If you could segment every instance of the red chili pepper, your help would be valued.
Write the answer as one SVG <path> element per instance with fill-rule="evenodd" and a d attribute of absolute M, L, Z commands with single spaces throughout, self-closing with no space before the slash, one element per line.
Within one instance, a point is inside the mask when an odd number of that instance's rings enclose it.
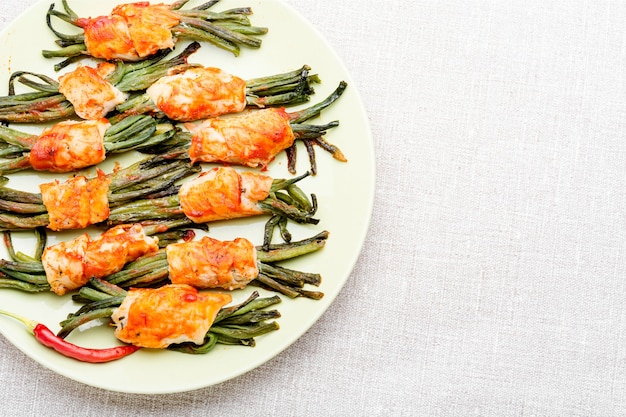
<path fill-rule="evenodd" d="M 126 345 L 109 348 L 101 349 L 84 348 L 71 343 L 59 337 L 46 326 L 36 322 L 6 311 L 0 310 L 0 313 L 14 318 L 23 323 L 39 343 L 47 347 L 51 348 L 65 356 L 85 362 L 92 363 L 98 363 L 107 362 L 119 359 L 129 355 L 141 348 L 133 345 Z"/>

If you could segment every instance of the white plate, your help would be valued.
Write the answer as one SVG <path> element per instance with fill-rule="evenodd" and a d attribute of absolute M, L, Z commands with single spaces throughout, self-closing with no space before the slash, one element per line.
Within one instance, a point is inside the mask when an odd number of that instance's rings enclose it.
<path fill-rule="evenodd" d="M 289 263 L 289 267 L 322 274 L 323 280 L 320 290 L 326 294 L 319 302 L 302 298 L 291 300 L 284 297 L 278 308 L 283 316 L 279 320 L 280 330 L 258 338 L 256 347 L 222 346 L 205 355 L 189 355 L 175 352 L 142 350 L 127 358 L 106 364 L 87 364 L 66 358 L 38 344 L 17 321 L 0 317 L 0 332 L 27 355 L 44 366 L 62 375 L 89 385 L 120 392 L 157 394 L 192 390 L 223 382 L 256 368 L 284 350 L 310 328 L 329 307 L 347 280 L 359 256 L 370 221 L 375 186 L 373 141 L 362 102 L 345 67 L 319 33 L 300 15 L 282 2 L 275 0 L 223 0 L 213 9 L 220 10 L 250 5 L 255 13 L 251 17 L 253 25 L 269 27 L 269 34 L 262 36 L 263 44 L 260 50 L 243 49 L 239 58 L 210 45 L 204 45 L 189 61 L 219 67 L 245 79 L 288 71 L 307 63 L 323 79 L 310 103 L 321 101 L 343 80 L 348 81 L 348 88 L 342 97 L 313 122 L 340 121 L 340 126 L 327 134 L 326 139 L 340 148 L 348 159 L 347 163 L 338 162 L 322 150 L 317 150 L 318 174 L 299 183 L 306 192 L 316 194 L 319 201 L 319 226 L 291 226 L 294 239 L 309 237 L 322 230 L 331 231 L 329 240 L 324 250 Z M 52 67 L 58 60 L 46 60 L 39 55 L 42 49 L 55 49 L 54 38 L 45 25 L 45 14 L 51 0 L 45 0 L 30 8 L 0 34 L 0 95 L 7 95 L 7 79 L 13 71 L 27 70 L 46 74 L 55 78 L 72 67 L 55 74 Z M 0 290 L 0 307 L 42 322 L 56 331 L 61 320 L 79 307 L 68 298 L 51 294 L 28 294 L 12 290 Z M 261 243 L 263 225 L 267 218 L 262 217 L 212 224 L 209 234 L 219 239 L 232 239 L 239 236 L 245 237 L 257 244 Z M 111 330 L 104 325 L 74 332 L 70 337 L 71 342 L 90 347 L 107 347 L 116 343 Z M 116 0 L 98 1 L 70 0 L 69 5 L 82 17 L 108 14 Z M 50 181 L 53 176 L 49 174 L 20 173 L 12 176 L 8 186 L 36 192 L 39 183 Z M 276 178 L 289 177 L 283 154 L 270 165 L 269 174 Z M 33 240 L 31 233 L 21 233 L 15 239 L 19 249 L 32 254 Z M 306 171 L 309 165 L 303 148 L 299 150 L 298 173 Z M 49 244 L 69 238 L 70 234 L 55 235 L 50 233 Z M 12 125 L 18 130 L 39 131 L 41 126 Z M 138 155 L 126 155 L 117 159 L 125 166 Z M 234 293 L 235 301 L 244 299 L 249 290 Z M 112 161 L 106 161 L 102 168 L 109 173 Z M 192 1 L 189 7 L 201 3 Z"/>

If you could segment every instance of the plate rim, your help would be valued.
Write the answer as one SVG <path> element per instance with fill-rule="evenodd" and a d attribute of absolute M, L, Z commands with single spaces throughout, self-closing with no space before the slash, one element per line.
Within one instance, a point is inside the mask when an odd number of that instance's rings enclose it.
<path fill-rule="evenodd" d="M 367 236 L 371 228 L 376 190 L 376 160 L 373 136 L 366 109 L 357 85 L 348 70 L 340 56 L 322 33 L 303 15 L 291 5 L 282 0 L 270 0 L 288 10 L 306 24 L 308 29 L 326 48 L 328 53 L 332 54 L 337 62 L 342 68 L 343 74 L 359 106 L 359 112 L 363 117 L 365 123 L 362 127 L 367 137 L 361 139 L 368 144 L 368 151 L 364 155 L 369 156 L 367 181 L 369 185 L 367 199 L 362 202 L 367 204 L 364 211 L 365 224 L 359 229 L 359 236 L 353 239 L 358 242 L 349 262 L 345 263 L 349 272 L 344 275 L 340 280 L 337 291 L 325 295 L 324 303 L 299 331 L 295 335 L 291 335 L 288 342 L 281 345 L 279 349 L 274 349 L 271 355 L 264 357 L 237 372 L 221 378 L 216 378 L 210 383 L 160 389 L 138 389 L 134 390 L 122 389 L 85 378 L 79 378 L 66 374 L 63 370 L 62 360 L 58 364 L 42 361 L 41 355 L 29 350 L 22 349 L 12 332 L 5 330 L 6 324 L 0 322 L 0 333 L 15 347 L 35 362 L 57 374 L 80 383 L 90 386 L 110 391 L 139 394 L 167 394 L 192 391 L 219 384 L 238 377 L 255 369 L 279 355 L 304 336 L 320 319 L 334 302 L 352 274 L 363 252 Z M 4 39 L 15 24 L 26 18 L 44 3 L 48 4 L 50 0 L 39 0 L 28 7 L 0 31 L 0 39 Z M 121 0 L 110 0 L 110 2 L 121 3 Z M 5 59 L 0 54 L 0 61 Z"/>

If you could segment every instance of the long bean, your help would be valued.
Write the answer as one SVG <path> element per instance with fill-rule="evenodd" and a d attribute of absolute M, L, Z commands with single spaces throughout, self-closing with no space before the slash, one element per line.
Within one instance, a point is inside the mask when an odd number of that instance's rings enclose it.
<path fill-rule="evenodd" d="M 157 146 L 162 142 L 166 142 L 176 134 L 177 130 L 174 126 L 168 123 L 161 123 L 147 115 L 135 115 L 121 120 L 107 128 L 103 135 L 102 142 L 106 155 L 127 152 L 147 146 Z M 39 169 L 45 169 L 36 165 L 50 165 L 47 169 L 62 172 L 74 169 L 64 159 L 60 159 L 62 165 L 58 165 L 52 154 L 51 159 L 45 159 L 45 164 L 41 161 L 42 157 L 48 158 L 46 154 L 42 156 L 40 150 L 36 155 L 36 162 L 32 162 L 31 150 L 36 147 L 40 136 L 23 132 L 4 126 L 0 126 L 0 145 L 12 145 L 14 151 L 0 159 L 0 175 L 21 171 L 33 168 L 33 163 Z M 84 160 L 82 168 L 101 161 Z M 74 141 L 68 140 L 68 148 L 74 147 Z M 42 147 L 49 146 L 46 141 L 46 145 L 38 145 Z M 81 143 L 75 146 L 83 146 Z M 74 151 L 79 152 L 80 148 Z"/>

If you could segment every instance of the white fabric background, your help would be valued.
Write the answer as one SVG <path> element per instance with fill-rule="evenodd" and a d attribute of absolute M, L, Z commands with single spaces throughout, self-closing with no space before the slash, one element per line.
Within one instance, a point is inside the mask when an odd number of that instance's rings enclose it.
<path fill-rule="evenodd" d="M 220 385 L 188 393 L 156 396 L 127 395 L 91 388 L 52 373 L 29 359 L 0 336 L 0 416 L 81 416 L 242 415 L 251 416 L 607 416 L 626 415 L 626 213 L 626 83 L 626 2 L 606 0 L 501 1 L 497 0 L 333 1 L 285 0 L 318 28 L 348 66 L 367 108 L 377 151 L 377 191 L 371 228 L 359 263 L 334 304 L 314 327 L 280 356 L 250 373 Z M 0 26 L 5 26 L 35 0 L 3 0 Z"/>

